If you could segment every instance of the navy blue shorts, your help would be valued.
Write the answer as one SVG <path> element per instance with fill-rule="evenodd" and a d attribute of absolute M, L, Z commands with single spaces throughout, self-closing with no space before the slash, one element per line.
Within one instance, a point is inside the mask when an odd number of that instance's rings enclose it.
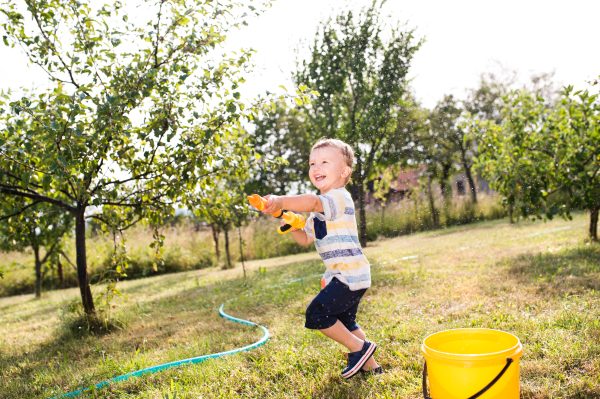
<path fill-rule="evenodd" d="M 366 289 L 351 291 L 348 286 L 334 277 L 328 285 L 320 291 L 307 308 L 305 327 L 309 329 L 325 329 L 331 327 L 339 320 L 344 324 L 349 331 L 353 331 L 359 328 L 356 322 L 356 315 L 359 303 L 366 290 Z"/>

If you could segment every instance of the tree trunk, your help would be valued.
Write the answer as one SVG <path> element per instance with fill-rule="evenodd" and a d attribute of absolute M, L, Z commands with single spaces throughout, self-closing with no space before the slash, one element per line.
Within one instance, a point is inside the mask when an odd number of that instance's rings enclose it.
<path fill-rule="evenodd" d="M 224 268 L 230 268 L 232 267 L 229 244 L 228 227 L 224 227 L 226 228 L 223 228 L 225 238 L 225 242 L 226 262 L 226 267 Z"/>
<path fill-rule="evenodd" d="M 466 153 L 465 151 L 461 149 L 461 159 L 463 167 L 469 186 L 470 189 L 471 199 L 474 204 L 477 203 L 477 193 L 476 188 L 472 174 L 471 169 L 471 167 L 468 162 L 466 158 Z"/>
<path fill-rule="evenodd" d="M 84 218 L 85 207 L 79 205 L 77 210 L 76 219 L 76 259 L 78 282 L 84 310 L 86 315 L 90 316 L 95 314 L 95 309 L 91 292 L 87 270 L 85 226 L 85 216 Z"/>
<path fill-rule="evenodd" d="M 598 224 L 598 219 L 600 208 L 596 207 L 597 208 L 592 208 L 590 211 L 590 217 L 589 236 L 592 241 L 597 242 L 598 242 L 598 236 L 597 232 Z"/>
<path fill-rule="evenodd" d="M 442 208 L 444 213 L 445 221 L 445 225 L 449 224 L 450 213 L 450 209 L 452 193 L 452 187 L 448 183 L 451 167 L 451 165 L 442 165 L 442 175 L 440 181 L 440 188 L 442 196 Z"/>
<path fill-rule="evenodd" d="M 427 194 L 429 203 L 433 226 L 435 228 L 439 227 L 439 214 L 436 208 L 435 207 L 435 203 L 433 194 L 432 183 L 432 177 L 428 176 L 427 190 Z"/>
<path fill-rule="evenodd" d="M 239 243 L 240 247 L 240 255 L 243 271 L 244 279 L 246 279 L 246 272 L 244 259 L 243 244 L 242 236 L 241 231 L 241 226 L 238 226 Z"/>
<path fill-rule="evenodd" d="M 444 202 L 447 202 L 448 197 L 450 197 L 452 192 L 447 183 L 449 178 L 450 166 L 444 165 L 442 168 L 442 175 L 440 181 L 440 187 L 442 196 L 444 200 Z"/>
<path fill-rule="evenodd" d="M 40 258 L 39 251 L 39 247 L 37 246 L 33 246 L 33 249 L 35 257 L 35 298 L 41 298 L 41 294 L 42 276 L 41 270 L 42 264 Z"/>
<path fill-rule="evenodd" d="M 215 248 L 216 257 L 217 265 L 220 259 L 219 237 L 219 228 L 213 222 L 211 225 L 212 234 Z"/>
<path fill-rule="evenodd" d="M 476 188 L 470 167 L 467 167 L 467 165 L 463 165 L 465 170 L 465 174 L 470 188 L 471 199 L 474 204 L 476 204 L 478 200 L 477 199 L 477 193 Z"/>
<path fill-rule="evenodd" d="M 358 228 L 359 242 L 363 248 L 367 246 L 366 212 L 365 209 L 365 191 L 363 175 L 362 161 L 360 156 L 357 156 L 356 161 L 356 169 L 353 174 L 352 196 L 353 200 L 358 202 Z"/>
<path fill-rule="evenodd" d="M 508 205 L 509 221 L 510 224 L 514 224 L 515 223 L 514 218 L 514 207 L 513 203 L 509 201 Z"/>
<path fill-rule="evenodd" d="M 60 288 L 64 288 L 64 275 L 62 265 L 62 263 L 60 259 L 60 255 L 58 255 L 57 260 L 57 272 L 59 283 Z"/>
<path fill-rule="evenodd" d="M 365 192 L 364 187 L 361 180 L 358 186 L 358 191 L 359 213 L 359 240 L 362 247 L 365 248 L 367 245 L 367 228 L 366 221 L 365 198 Z"/>

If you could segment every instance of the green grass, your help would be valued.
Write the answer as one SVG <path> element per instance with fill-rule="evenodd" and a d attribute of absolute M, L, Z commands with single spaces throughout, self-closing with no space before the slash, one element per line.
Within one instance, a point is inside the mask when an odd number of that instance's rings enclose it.
<path fill-rule="evenodd" d="M 317 291 L 322 265 L 314 252 L 246 263 L 250 276 L 244 281 L 240 267 L 230 270 L 211 268 L 119 283 L 123 296 L 114 301 L 111 311 L 126 327 L 102 336 L 79 335 L 64 327 L 72 316 L 68 306 L 79 301 L 77 288 L 50 292 L 39 302 L 28 296 L 0 298 L 0 390 L 2 398 L 44 398 L 154 364 L 235 348 L 256 341 L 262 333 L 257 329 L 225 321 L 216 314 L 220 304 L 227 301 L 226 311 L 234 316 L 253 320 L 268 327 L 273 336 L 265 346 L 253 351 L 170 370 L 115 385 L 83 397 L 94 398 L 348 398 L 420 398 L 421 343 L 425 335 L 455 327 L 490 327 L 512 332 L 522 340 L 525 353 L 520 363 L 522 398 L 599 398 L 600 394 L 600 245 L 584 243 L 588 215 L 576 215 L 573 221 L 527 222 L 513 226 L 502 220 L 465 225 L 374 242 L 365 250 L 373 265 L 373 285 L 360 306 L 359 321 L 371 339 L 380 345 L 376 357 L 386 370 L 384 375 L 342 380 L 338 375 L 344 364 L 342 348 L 316 332 L 303 329 L 305 307 Z"/>

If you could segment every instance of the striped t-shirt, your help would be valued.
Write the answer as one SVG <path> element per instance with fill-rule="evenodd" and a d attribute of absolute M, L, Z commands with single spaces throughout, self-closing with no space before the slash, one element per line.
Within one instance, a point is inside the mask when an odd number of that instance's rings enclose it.
<path fill-rule="evenodd" d="M 343 186 L 319 196 L 323 206 L 324 214 L 312 212 L 306 222 L 305 231 L 307 235 L 315 239 L 315 246 L 326 267 L 322 281 L 326 286 L 334 276 L 354 291 L 367 288 L 371 286 L 370 265 L 363 253 L 359 242 L 354 203 L 350 194 Z"/>

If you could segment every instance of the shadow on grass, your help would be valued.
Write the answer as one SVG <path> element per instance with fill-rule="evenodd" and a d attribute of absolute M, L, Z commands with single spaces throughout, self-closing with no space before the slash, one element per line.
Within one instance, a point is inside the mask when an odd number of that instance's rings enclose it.
<path fill-rule="evenodd" d="M 521 255 L 509 261 L 509 272 L 523 282 L 543 284 L 543 288 L 550 288 L 562 292 L 585 289 L 600 290 L 600 244 L 591 244 L 570 249 L 557 253 L 546 253 Z"/>

